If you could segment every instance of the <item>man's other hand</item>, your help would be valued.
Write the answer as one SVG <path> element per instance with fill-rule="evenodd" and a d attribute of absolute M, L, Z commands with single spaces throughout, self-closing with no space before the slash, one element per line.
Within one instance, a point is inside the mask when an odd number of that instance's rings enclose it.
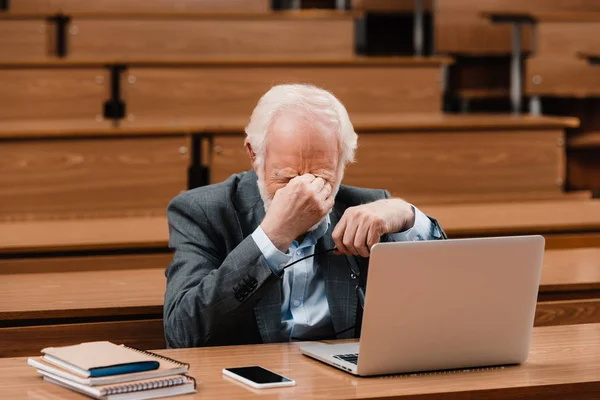
<path fill-rule="evenodd" d="M 333 231 L 332 236 L 337 248 L 337 252 L 346 255 L 359 255 L 363 257 L 368 257 L 372 246 L 379 242 L 382 235 L 407 230 L 414 225 L 415 214 L 411 205 L 400 199 L 387 199 L 348 208 L 345 212 Z"/>
<path fill-rule="evenodd" d="M 334 198 L 332 194 L 332 186 L 321 178 L 317 178 L 309 173 L 290 180 L 287 185 L 276 192 L 265 217 L 261 224 L 262 229 L 276 247 L 281 251 L 285 253 L 296 238 L 305 233 L 324 218 L 332 208 L 334 204 Z"/>

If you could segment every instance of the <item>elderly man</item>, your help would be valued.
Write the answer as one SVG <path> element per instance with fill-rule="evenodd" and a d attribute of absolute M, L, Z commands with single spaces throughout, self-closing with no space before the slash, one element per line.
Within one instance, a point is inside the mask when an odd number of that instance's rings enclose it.
<path fill-rule="evenodd" d="M 352 337 L 355 333 L 357 306 L 356 284 L 348 266 L 350 261 L 366 275 L 370 248 L 379 241 L 430 240 L 444 238 L 444 234 L 437 222 L 402 200 L 392 198 L 386 190 L 365 189 L 341 185 L 345 166 L 354 160 L 357 137 L 344 106 L 329 92 L 309 85 L 280 85 L 272 88 L 259 101 L 246 128 L 245 146 L 253 167 L 251 171 L 232 176 L 224 182 L 195 189 L 178 195 L 168 206 L 170 246 L 174 251 L 174 258 L 166 270 L 167 282 L 164 309 L 164 324 L 167 343 L 169 347 L 187 347 Z"/>

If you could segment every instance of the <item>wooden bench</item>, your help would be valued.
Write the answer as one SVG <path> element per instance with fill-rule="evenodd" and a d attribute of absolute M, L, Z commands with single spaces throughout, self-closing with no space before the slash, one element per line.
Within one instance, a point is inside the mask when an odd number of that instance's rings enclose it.
<path fill-rule="evenodd" d="M 544 234 L 592 233 L 600 231 L 600 201 L 596 200 L 585 201 L 579 200 L 564 201 L 513 202 L 480 204 L 428 205 L 422 207 L 423 211 L 439 220 L 442 226 L 454 237 L 527 234 L 535 233 Z M 586 244 L 578 246 L 569 247 L 590 247 Z"/>
<path fill-rule="evenodd" d="M 600 82 L 591 71 L 591 67 L 575 57 L 577 51 L 596 48 L 598 44 L 597 34 L 600 30 L 600 12 L 582 10 L 578 12 L 568 11 L 547 12 L 533 9 L 527 12 L 517 12 L 499 8 L 498 11 L 482 11 L 481 16 L 493 22 L 512 24 L 513 35 L 519 33 L 521 29 L 534 27 L 535 33 L 535 42 L 532 48 L 535 56 L 527 59 L 525 65 L 525 93 L 534 98 L 530 109 L 537 113 L 541 108 L 538 97 L 584 97 L 595 96 L 600 90 Z M 519 40 L 513 40 L 512 54 L 513 60 L 511 75 L 512 79 L 511 94 L 514 110 L 519 111 L 518 99 L 523 95 L 520 86 L 521 74 L 521 65 L 515 61 L 520 60 L 523 47 Z"/>
<path fill-rule="evenodd" d="M 0 166 L 0 184 L 12 189 L 0 194 L 0 221 L 58 218 L 104 218 L 119 215 L 162 215 L 170 199 L 188 187 L 188 168 L 193 162 L 210 168 L 210 183 L 221 182 L 232 174 L 250 169 L 250 163 L 244 151 L 242 131 L 248 117 L 230 118 L 217 117 L 179 120 L 176 126 L 168 119 L 137 119 L 114 126 L 106 121 L 35 121 L 0 123 L 0 156 L 4 161 Z M 564 194 L 564 128 L 577 126 L 577 119 L 494 115 L 391 114 L 352 114 L 352 119 L 360 138 L 356 164 L 348 168 L 344 183 L 358 186 L 384 188 L 417 204 L 573 198 L 590 198 L 587 192 Z M 394 165 L 393 169 L 382 170 L 381 165 Z"/>
<path fill-rule="evenodd" d="M 343 182 L 353 186 L 387 188 L 393 195 L 402 197 L 416 204 L 432 204 L 520 199 L 560 198 L 565 196 L 563 191 L 565 154 L 564 149 L 564 128 L 577 126 L 577 121 L 570 119 L 537 118 L 484 115 L 363 115 L 350 114 L 360 138 L 356 164 L 349 166 Z M 215 135 L 212 141 L 211 168 L 211 181 L 216 182 L 222 181 L 232 174 L 249 168 L 241 136 Z M 387 164 L 394 168 L 381 168 Z"/>
<path fill-rule="evenodd" d="M 68 57 L 99 58 L 113 57 L 117 58 L 140 57 L 174 59 L 190 57 L 243 58 L 257 59 L 273 57 L 316 58 L 351 58 L 354 54 L 354 18 L 361 14 L 323 10 L 317 11 L 259 13 L 253 14 L 197 14 L 186 13 L 165 15 L 157 14 L 134 14 L 74 16 L 69 27 L 69 42 Z"/>
<path fill-rule="evenodd" d="M 41 345 L 64 345 L 74 341 L 111 340 L 147 349 L 164 347 L 162 324 L 162 309 L 165 284 L 164 269 L 170 260 L 169 254 L 131 256 L 127 262 L 113 256 L 100 256 L 84 260 L 79 257 L 43 260 L 39 263 L 29 260 L 22 261 L 8 269 L 0 263 L 0 357 L 17 356 L 35 354 Z M 600 322 L 600 247 L 591 249 L 557 250 L 546 252 L 540 287 L 540 301 L 536 313 L 536 325 L 558 325 Z M 43 272 L 42 268 L 52 269 L 60 265 L 61 272 Z M 112 261 L 114 269 L 109 269 Z"/>
<path fill-rule="evenodd" d="M 216 0 L 129 0 L 124 2 L 117 0 L 99 0 L 91 2 L 75 0 L 29 0 L 25 1 L 10 1 L 7 12 L 14 13 L 29 12 L 48 13 L 97 12 L 142 12 L 146 11 L 163 12 L 171 12 L 175 11 L 184 12 L 238 12 L 242 11 L 249 12 L 268 12 L 271 8 L 271 0 L 230 0 L 226 1 Z"/>
<path fill-rule="evenodd" d="M 180 192 L 188 188 L 188 175 L 190 138 L 182 135 L 166 137 L 156 136 L 122 137 L 87 137 L 76 140 L 63 139 L 19 140 L 0 141 L 0 186 L 5 188 L 0 196 L 0 221 L 10 221 L 40 218 L 61 218 L 106 217 L 118 215 L 163 215 L 169 201 Z"/>
<path fill-rule="evenodd" d="M 442 54 L 490 56 L 488 55 L 509 55 L 512 50 L 511 28 L 506 25 L 494 25 L 489 18 L 489 14 L 509 16 L 524 16 L 536 15 L 545 16 L 554 15 L 593 14 L 598 8 L 591 2 L 564 2 L 560 0 L 536 0 L 524 2 L 517 0 L 437 0 L 434 7 L 435 40 L 437 53 Z M 521 29 L 522 51 L 527 52 L 534 50 L 534 39 L 533 26 L 525 25 Z"/>
<path fill-rule="evenodd" d="M 294 82 L 312 83 L 329 89 L 343 101 L 351 115 L 357 113 L 440 112 L 442 99 L 442 91 L 439 79 L 442 66 L 452 62 L 449 58 L 394 57 L 390 58 L 358 58 L 334 60 L 283 59 L 264 61 L 232 59 L 215 60 L 183 59 L 177 61 L 151 60 L 74 60 L 7 62 L 0 63 L 0 84 L 3 88 L 3 95 L 0 101 L 0 120 L 71 119 L 102 119 L 105 102 L 110 99 L 111 81 L 109 77 L 110 66 L 126 65 L 128 69 L 116 75 L 121 83 L 121 100 L 125 102 L 128 119 L 149 119 L 159 117 L 174 121 L 192 116 L 215 118 L 248 118 L 258 99 L 274 84 Z M 243 85 L 239 80 L 243 76 Z"/>
<path fill-rule="evenodd" d="M 537 42 L 535 56 L 528 59 L 526 65 L 526 93 L 538 96 L 565 97 L 588 97 L 597 96 L 600 91 L 600 81 L 597 71 L 593 67 L 577 56 L 579 52 L 593 51 L 600 47 L 600 12 L 587 12 L 573 13 L 546 13 L 534 14 Z"/>
<path fill-rule="evenodd" d="M 138 57 L 173 60 L 184 58 L 244 58 L 257 59 L 278 57 L 311 58 L 352 58 L 355 50 L 354 21 L 361 13 L 324 10 L 299 11 L 203 13 L 193 12 L 82 12 L 68 13 L 66 23 L 59 28 L 65 31 L 65 38 L 59 53 L 57 30 L 59 26 L 51 14 L 0 14 L 0 33 L 5 32 L 5 36 L 0 38 L 0 60 L 21 60 L 25 58 L 43 58 L 49 55 L 81 59 L 134 58 Z"/>

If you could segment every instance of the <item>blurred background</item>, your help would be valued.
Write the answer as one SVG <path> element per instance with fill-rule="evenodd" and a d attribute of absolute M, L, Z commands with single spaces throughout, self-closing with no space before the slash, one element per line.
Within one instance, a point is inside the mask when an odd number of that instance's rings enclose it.
<path fill-rule="evenodd" d="M 359 137 L 358 161 L 347 169 L 344 184 L 385 189 L 411 202 L 438 219 L 452 238 L 539 233 L 547 237 L 547 260 L 536 321 L 537 325 L 589 322 L 600 315 L 600 200 L 600 107 L 600 1 L 592 0 L 119 0 L 0 0 L 0 349 L 0 356 L 35 354 L 41 346 L 104 339 L 145 348 L 163 348 L 162 325 L 163 271 L 170 259 L 165 211 L 169 200 L 182 191 L 223 180 L 232 174 L 251 169 L 243 147 L 243 130 L 259 97 L 277 83 L 311 83 L 332 91 L 346 106 Z"/>

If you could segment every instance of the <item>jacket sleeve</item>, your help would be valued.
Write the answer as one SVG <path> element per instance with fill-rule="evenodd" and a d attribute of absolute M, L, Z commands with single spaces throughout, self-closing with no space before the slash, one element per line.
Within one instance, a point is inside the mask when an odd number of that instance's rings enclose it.
<path fill-rule="evenodd" d="M 166 271 L 167 283 L 164 305 L 164 325 L 167 347 L 193 347 L 210 345 L 219 334 L 231 328 L 237 318 L 245 313 L 251 312 L 261 296 L 261 292 L 280 279 L 273 273 L 265 261 L 263 255 L 251 236 L 246 237 L 240 244 L 226 255 L 225 241 L 208 218 L 202 207 L 189 196 L 184 194 L 177 197 L 171 202 L 167 210 L 170 236 L 169 246 L 174 252 L 173 259 Z"/>
<path fill-rule="evenodd" d="M 423 214 L 416 206 L 412 205 L 416 215 L 415 220 L 415 225 L 407 231 L 403 232 L 385 235 L 388 236 L 382 240 L 385 241 L 421 240 L 440 240 L 447 239 L 446 234 L 436 219 Z M 386 189 L 383 196 L 387 199 L 392 198 L 391 194 Z"/>

